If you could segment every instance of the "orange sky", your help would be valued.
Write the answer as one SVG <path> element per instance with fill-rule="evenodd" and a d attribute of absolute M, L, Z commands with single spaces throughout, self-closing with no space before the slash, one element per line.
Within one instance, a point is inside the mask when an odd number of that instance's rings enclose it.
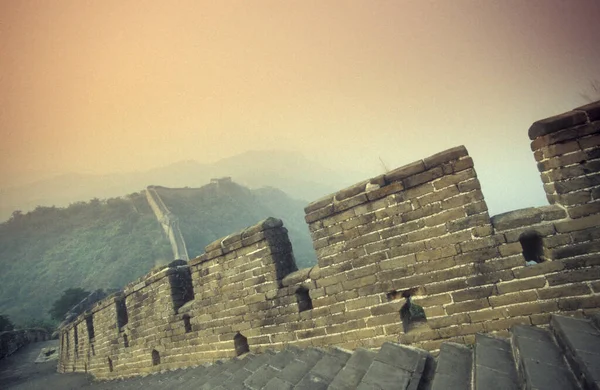
<path fill-rule="evenodd" d="M 381 173 L 380 157 L 392 168 L 463 143 L 474 158 L 486 198 L 492 193 L 503 193 L 505 210 L 545 202 L 526 132 L 533 121 L 568 110 L 585 102 L 580 96 L 592 79 L 600 79 L 600 1 L 590 0 L 320 1 L 52 1 L 0 0 L 0 171 L 2 187 L 50 173 L 76 172 L 99 173 L 141 170 L 187 159 L 210 162 L 249 150 L 268 149 L 298 150 L 312 159 L 335 168 L 350 167 L 371 176 Z"/>

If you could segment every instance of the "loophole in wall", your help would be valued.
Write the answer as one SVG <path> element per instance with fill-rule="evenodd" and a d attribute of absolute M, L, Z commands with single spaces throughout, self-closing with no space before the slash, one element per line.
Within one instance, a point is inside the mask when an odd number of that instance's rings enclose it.
<path fill-rule="evenodd" d="M 249 349 L 249 345 L 246 337 L 242 335 L 242 334 L 238 332 L 234 337 L 234 345 L 236 353 L 236 356 L 239 356 L 250 351 Z"/>

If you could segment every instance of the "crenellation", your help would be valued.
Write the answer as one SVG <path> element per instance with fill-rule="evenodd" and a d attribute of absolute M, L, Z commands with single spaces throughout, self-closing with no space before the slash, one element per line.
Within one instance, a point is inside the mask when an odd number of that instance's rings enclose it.
<path fill-rule="evenodd" d="M 395 341 L 435 351 L 445 341 L 473 343 L 476 332 L 493 332 L 502 335 L 514 324 L 547 325 L 552 312 L 580 316 L 600 310 L 600 201 L 599 102 L 534 124 L 530 130 L 531 144 L 550 205 L 490 216 L 473 161 L 464 146 L 458 146 L 340 190 L 309 204 L 304 211 L 318 260 L 317 266 L 297 271 L 288 234 L 282 222 L 272 217 L 206 245 L 204 254 L 188 262 L 176 260 L 125 286 L 123 292 L 100 301 L 61 330 L 60 372 L 86 370 L 101 378 L 115 378 L 210 362 L 238 355 L 240 340 L 246 340 L 249 351 L 258 353 L 293 346 L 379 347 L 384 341 Z M 119 326 L 118 302 L 125 304 L 128 320 Z M 90 334 L 89 320 L 93 321 L 93 338 Z"/>

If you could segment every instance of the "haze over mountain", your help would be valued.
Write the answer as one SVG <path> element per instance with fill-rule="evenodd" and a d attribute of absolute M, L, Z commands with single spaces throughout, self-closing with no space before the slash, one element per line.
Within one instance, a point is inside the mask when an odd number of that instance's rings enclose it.
<path fill-rule="evenodd" d="M 63 291 L 69 288 L 80 287 L 87 290 L 119 288 L 150 271 L 153 266 L 166 264 L 174 258 L 170 244 L 144 194 L 136 192 L 119 198 L 72 203 L 68 208 L 40 207 L 29 213 L 16 213 L 7 221 L 0 224 L 0 313 L 6 314 L 17 323 L 48 317 L 47 310 Z M 281 218 L 289 232 L 298 268 L 314 266 L 316 259 L 303 211 L 304 202 L 292 199 L 280 190 L 269 187 L 251 190 L 234 182 L 214 184 L 207 184 L 199 188 L 177 188 L 155 187 L 167 208 L 177 219 L 191 259 L 202 254 L 206 245 L 218 239 L 241 230 L 271 216 Z"/>
<path fill-rule="evenodd" d="M 31 183 L 0 189 L 0 220 L 6 220 L 16 209 L 26 213 L 38 206 L 66 206 L 74 202 L 115 197 L 138 191 L 149 185 L 159 185 L 169 187 L 198 187 L 204 185 L 212 178 L 223 176 L 231 176 L 235 182 L 253 188 L 268 186 L 278 188 L 293 198 L 302 200 L 306 203 L 361 180 L 365 177 L 366 173 L 348 171 L 340 172 L 328 168 L 308 159 L 298 152 L 272 151 L 250 151 L 209 164 L 202 164 L 192 160 L 182 161 L 162 167 L 153 168 L 146 171 L 97 175 L 72 173 L 60 175 Z"/>

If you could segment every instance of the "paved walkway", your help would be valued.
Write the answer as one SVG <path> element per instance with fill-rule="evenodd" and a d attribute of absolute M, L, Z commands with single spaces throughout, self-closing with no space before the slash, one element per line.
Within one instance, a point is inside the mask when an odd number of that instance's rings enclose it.
<path fill-rule="evenodd" d="M 0 389 L 21 390 L 77 390 L 82 388 L 88 386 L 91 381 L 91 377 L 87 375 L 78 373 L 67 375 L 63 375 L 56 372 L 57 364 L 56 360 L 43 363 L 34 363 L 42 348 L 47 347 L 58 346 L 58 340 L 51 340 L 42 342 L 33 343 L 26 346 L 7 358 L 0 360 Z"/>

